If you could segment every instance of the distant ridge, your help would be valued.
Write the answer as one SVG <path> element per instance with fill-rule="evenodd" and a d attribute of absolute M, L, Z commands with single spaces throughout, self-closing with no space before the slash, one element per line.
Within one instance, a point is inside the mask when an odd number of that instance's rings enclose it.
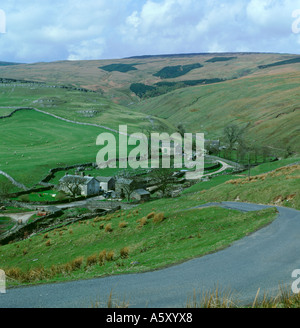
<path fill-rule="evenodd" d="M 18 63 L 8 62 L 0 61 L 0 66 L 8 66 L 19 65 L 22 63 Z"/>
<path fill-rule="evenodd" d="M 274 54 L 271 52 L 232 52 L 220 53 L 216 52 L 218 53 L 190 53 L 174 54 L 170 54 L 150 55 L 145 55 L 135 56 L 125 57 L 122 59 L 135 59 L 142 58 L 140 59 L 147 58 L 154 58 L 156 57 L 161 58 L 183 57 L 204 56 L 219 56 L 238 55 L 242 55 L 261 54 Z"/>

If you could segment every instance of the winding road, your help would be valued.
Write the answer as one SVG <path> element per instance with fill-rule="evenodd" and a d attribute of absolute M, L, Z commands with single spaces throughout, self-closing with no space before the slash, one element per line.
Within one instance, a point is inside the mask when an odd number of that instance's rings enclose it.
<path fill-rule="evenodd" d="M 6 294 L 0 295 L 0 308 L 86 308 L 91 307 L 97 302 L 106 302 L 109 294 L 112 290 L 115 298 L 121 301 L 125 298 L 131 308 L 178 308 L 186 306 L 188 297 L 192 298 L 194 289 L 198 293 L 213 290 L 217 287 L 231 291 L 241 304 L 252 304 L 259 287 L 262 293 L 266 292 L 271 296 L 276 296 L 279 291 L 279 286 L 286 286 L 290 289 L 293 281 L 291 274 L 296 269 L 300 269 L 300 237 L 300 211 L 281 207 L 277 207 L 279 213 L 277 219 L 270 225 L 236 242 L 231 246 L 219 252 L 185 262 L 181 264 L 156 271 L 139 274 L 133 274 L 54 284 L 43 285 L 24 288 L 9 289 Z M 217 206 L 244 211 L 253 211 L 265 208 L 270 206 L 244 203 L 224 202 L 207 204 L 203 206 Z"/>

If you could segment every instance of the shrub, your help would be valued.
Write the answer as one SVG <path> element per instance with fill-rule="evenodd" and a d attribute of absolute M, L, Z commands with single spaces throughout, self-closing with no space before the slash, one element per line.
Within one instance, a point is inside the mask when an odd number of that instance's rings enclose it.
<path fill-rule="evenodd" d="M 51 240 L 50 239 L 46 241 L 48 242 L 45 243 L 46 246 L 51 246 Z"/>
<path fill-rule="evenodd" d="M 163 221 L 165 218 L 164 213 L 158 213 L 157 215 L 156 213 L 153 219 L 154 224 L 155 223 L 159 223 Z"/>
<path fill-rule="evenodd" d="M 25 202 L 29 202 L 30 200 L 30 199 L 28 194 L 23 194 L 25 195 L 22 195 L 19 197 L 20 201 Z"/>
<path fill-rule="evenodd" d="M 44 239 L 48 239 L 49 238 L 49 234 L 47 232 L 43 237 Z"/>
<path fill-rule="evenodd" d="M 120 254 L 121 258 L 128 258 L 129 252 L 129 248 L 127 247 L 125 247 L 120 250 Z"/>
<path fill-rule="evenodd" d="M 29 249 L 25 248 L 23 250 L 23 255 L 26 256 L 24 255 L 28 254 L 28 250 Z"/>
<path fill-rule="evenodd" d="M 104 229 L 104 223 L 102 223 L 101 225 L 100 223 L 99 229 L 102 230 Z"/>

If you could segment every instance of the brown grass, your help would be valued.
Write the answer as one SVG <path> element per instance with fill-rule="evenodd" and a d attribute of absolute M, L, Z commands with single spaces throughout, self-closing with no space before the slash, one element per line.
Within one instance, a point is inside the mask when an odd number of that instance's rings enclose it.
<path fill-rule="evenodd" d="M 128 224 L 128 222 L 122 221 L 119 223 L 119 228 L 122 228 L 120 229 L 125 228 L 126 228 Z"/>
<path fill-rule="evenodd" d="M 98 257 L 97 256 L 95 253 L 94 255 L 88 256 L 88 257 L 86 261 L 86 266 L 91 266 L 96 264 L 97 262 Z"/>
<path fill-rule="evenodd" d="M 154 224 L 155 223 L 159 223 L 165 220 L 165 216 L 164 213 L 158 213 L 157 215 L 156 213 L 153 219 Z"/>
<path fill-rule="evenodd" d="M 71 261 L 71 267 L 73 271 L 80 269 L 83 263 L 84 257 L 80 257 L 78 258 L 74 259 L 76 260 Z"/>
<path fill-rule="evenodd" d="M 100 252 L 98 259 L 99 259 L 99 265 L 102 265 L 100 266 L 104 265 L 106 257 L 106 250 L 102 250 L 104 251 Z"/>
<path fill-rule="evenodd" d="M 109 251 L 106 255 L 106 259 L 109 263 L 109 261 L 113 261 L 115 253 L 113 252 L 115 251 Z"/>
<path fill-rule="evenodd" d="M 154 217 L 156 213 L 154 212 L 149 213 L 146 217 L 148 219 L 150 219 Z"/>
<path fill-rule="evenodd" d="M 107 224 L 105 227 L 105 232 L 109 232 L 109 233 L 113 231 L 112 226 L 111 224 Z"/>
<path fill-rule="evenodd" d="M 120 250 L 120 254 L 121 258 L 128 258 L 129 254 L 129 248 L 127 247 L 125 247 Z"/>

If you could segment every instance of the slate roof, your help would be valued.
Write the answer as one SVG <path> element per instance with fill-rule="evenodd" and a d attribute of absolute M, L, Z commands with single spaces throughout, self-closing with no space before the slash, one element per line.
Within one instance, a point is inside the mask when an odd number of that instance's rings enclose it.
<path fill-rule="evenodd" d="M 66 175 L 58 181 L 63 182 L 64 182 L 65 179 L 70 177 L 73 178 L 79 178 L 84 180 L 84 182 L 82 184 L 86 185 L 95 178 L 93 177 L 83 176 L 85 177 L 74 175 Z"/>
<path fill-rule="evenodd" d="M 133 191 L 135 192 L 133 193 L 136 193 L 142 196 L 143 195 L 148 195 L 151 193 L 143 189 L 138 189 Z"/>
<path fill-rule="evenodd" d="M 113 177 L 104 177 L 100 176 L 95 178 L 100 182 L 108 182 L 114 179 Z"/>
<path fill-rule="evenodd" d="M 127 185 L 125 184 L 129 185 L 134 182 L 132 181 L 134 180 L 122 178 L 120 178 L 115 182 L 118 184 L 123 184 Z"/>

